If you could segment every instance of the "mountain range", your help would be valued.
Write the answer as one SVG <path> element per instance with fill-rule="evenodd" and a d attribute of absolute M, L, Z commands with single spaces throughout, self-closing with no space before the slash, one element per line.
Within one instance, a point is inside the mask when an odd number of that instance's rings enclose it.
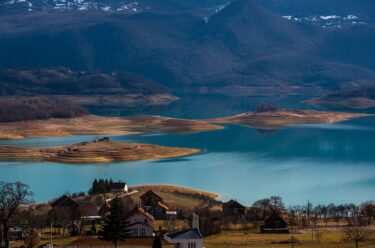
<path fill-rule="evenodd" d="M 349 84 L 368 84 L 375 81 L 375 47 L 371 44 L 375 43 L 375 12 L 371 11 L 375 4 L 369 0 L 330 0 L 326 1 L 320 0 L 234 0 L 230 2 L 217 0 L 195 1 L 169 0 L 158 1 L 148 0 L 138 2 L 106 0 L 91 2 L 84 0 L 15 0 L 0 7 L 0 67 L 4 69 L 27 69 L 64 67 L 71 70 L 110 73 L 118 71 L 125 71 L 141 75 L 163 84 L 168 88 L 175 91 L 223 92 L 256 94 L 260 92 L 318 94 L 339 89 Z M 314 25 L 314 21 L 302 21 L 314 15 L 319 20 L 319 25 Z M 133 3 L 133 9 L 129 5 L 127 11 L 122 11 L 121 6 Z M 26 3 L 31 3 L 32 9 L 21 8 Z M 56 9 L 55 6 L 68 6 L 70 2 L 70 8 Z M 337 22 L 325 28 L 329 20 Z M 96 7 L 81 9 L 82 5 Z M 338 2 L 342 2 L 339 8 L 335 8 Z"/>

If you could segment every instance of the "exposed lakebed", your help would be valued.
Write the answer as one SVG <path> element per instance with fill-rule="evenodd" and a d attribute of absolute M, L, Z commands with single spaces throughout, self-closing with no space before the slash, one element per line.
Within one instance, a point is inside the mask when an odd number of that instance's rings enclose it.
<path fill-rule="evenodd" d="M 309 200 L 315 203 L 344 202 L 359 202 L 371 199 L 375 188 L 375 155 L 373 151 L 375 140 L 374 117 L 353 120 L 335 124 L 315 124 L 287 126 L 275 131 L 261 131 L 252 128 L 235 125 L 225 125 L 225 129 L 196 133 L 183 134 L 159 133 L 149 134 L 117 135 L 110 137 L 113 142 L 133 142 L 178 147 L 190 147 L 200 149 L 203 153 L 186 157 L 169 159 L 82 165 L 66 165 L 50 162 L 0 162 L 0 180 L 10 181 L 21 180 L 30 185 L 35 193 L 35 199 L 39 201 L 48 200 L 64 192 L 86 191 L 94 178 L 109 178 L 126 180 L 130 185 L 149 184 L 165 184 L 180 185 L 219 193 L 223 199 L 235 198 L 244 203 L 249 204 L 258 199 L 276 194 L 281 195 L 288 204 L 302 204 Z M 194 113 L 193 106 L 181 105 L 171 105 L 168 110 L 156 111 L 151 114 L 178 113 L 173 117 L 186 118 L 211 118 L 245 112 L 243 108 L 250 108 L 251 103 L 234 103 L 228 102 L 229 109 L 223 107 L 221 113 L 213 113 L 208 110 L 209 106 L 204 105 Z M 95 136 L 83 136 L 54 137 L 46 138 L 33 138 L 22 140 L 1 140 L 0 144 L 36 147 L 59 146 L 94 140 Z M 211 102 L 206 98 L 195 100 L 207 103 Z M 256 99 L 258 103 L 264 99 Z M 210 114 L 203 113 L 205 109 Z"/>

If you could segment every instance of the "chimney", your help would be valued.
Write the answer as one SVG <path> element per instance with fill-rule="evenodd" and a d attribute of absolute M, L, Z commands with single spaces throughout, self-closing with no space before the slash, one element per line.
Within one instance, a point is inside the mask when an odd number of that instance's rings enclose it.
<path fill-rule="evenodd" d="M 192 220 L 192 228 L 199 230 L 199 216 L 197 214 L 193 213 Z"/>

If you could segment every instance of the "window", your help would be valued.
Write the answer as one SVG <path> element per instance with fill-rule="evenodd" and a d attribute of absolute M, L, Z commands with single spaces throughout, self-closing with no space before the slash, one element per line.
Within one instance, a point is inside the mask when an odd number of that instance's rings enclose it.
<path fill-rule="evenodd" d="M 181 244 L 180 243 L 176 243 L 178 244 L 175 244 L 175 248 L 181 248 Z"/>
<path fill-rule="evenodd" d="M 189 242 L 188 244 L 188 248 L 196 248 L 196 243 L 194 242 Z"/>
<path fill-rule="evenodd" d="M 140 236 L 144 237 L 145 235 L 145 228 L 141 228 L 140 232 L 141 230 Z"/>

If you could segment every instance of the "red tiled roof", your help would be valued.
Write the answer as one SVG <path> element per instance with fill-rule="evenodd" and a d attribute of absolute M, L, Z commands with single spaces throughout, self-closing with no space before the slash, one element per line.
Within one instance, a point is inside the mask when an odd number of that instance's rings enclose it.
<path fill-rule="evenodd" d="M 128 218 L 129 218 L 137 213 L 140 213 L 141 214 L 150 220 L 153 221 L 155 220 L 153 216 L 151 214 L 147 213 L 147 211 L 141 207 L 137 206 L 131 211 L 130 211 L 127 217 Z"/>
<path fill-rule="evenodd" d="M 167 211 L 169 210 L 169 208 L 161 202 L 158 202 L 158 204 L 156 204 Z"/>

